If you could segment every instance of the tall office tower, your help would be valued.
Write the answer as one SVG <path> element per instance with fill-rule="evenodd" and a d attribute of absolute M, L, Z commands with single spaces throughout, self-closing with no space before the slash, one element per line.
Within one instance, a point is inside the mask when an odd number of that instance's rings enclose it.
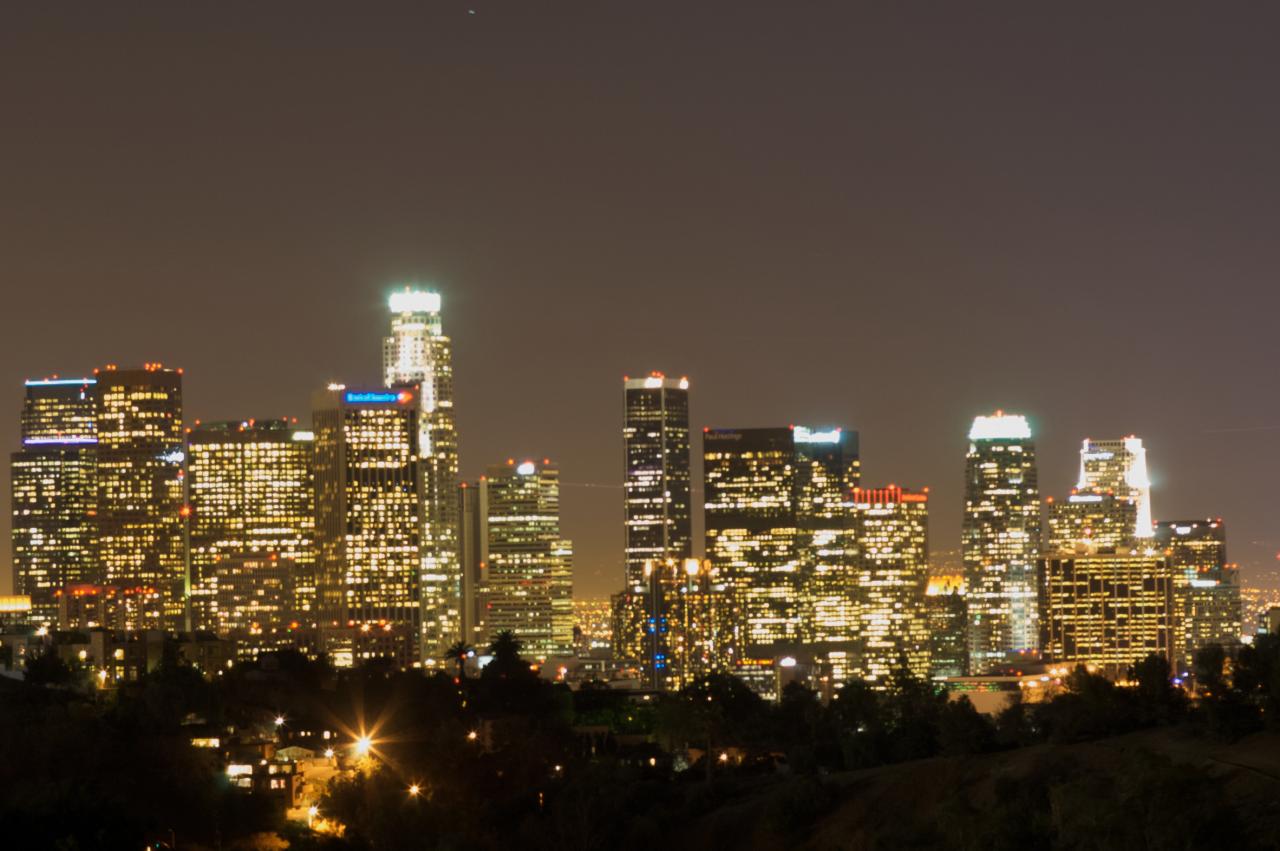
<path fill-rule="evenodd" d="M 1220 519 L 1205 519 L 1196 521 L 1160 521 L 1155 529 L 1155 545 L 1166 554 L 1172 565 L 1174 580 L 1174 603 L 1177 616 L 1177 655 L 1184 669 L 1189 668 L 1197 651 L 1211 644 L 1220 644 L 1230 650 L 1239 644 L 1242 628 L 1241 598 L 1237 566 L 1227 562 L 1225 523 Z"/>
<path fill-rule="evenodd" d="M 480 502 L 482 560 L 481 615 L 484 642 L 504 631 L 513 632 L 521 641 L 526 655 L 540 659 L 573 654 L 572 545 L 561 534 L 559 499 L 559 468 L 544 459 L 541 463 L 530 461 L 491 466 L 480 484 Z"/>
<path fill-rule="evenodd" d="M 228 634 L 239 625 L 278 637 L 283 645 L 291 622 L 309 626 L 315 621 L 315 588 L 313 435 L 285 419 L 200 423 L 187 436 L 187 480 L 192 627 Z M 244 621 L 237 612 L 227 611 L 222 602 L 238 597 L 222 586 L 237 584 L 252 590 L 255 576 L 251 573 L 239 580 L 241 572 L 262 569 L 274 576 L 285 566 L 292 571 L 286 580 L 292 599 L 261 608 L 261 616 L 273 619 Z M 270 588 L 279 588 L 286 584 L 273 579 Z M 260 588 L 268 587 L 266 573 Z"/>
<path fill-rule="evenodd" d="M 103 579 L 109 587 L 154 589 L 155 597 L 143 593 L 139 598 L 157 600 L 157 605 L 142 608 L 127 626 L 132 629 L 160 627 L 180 630 L 185 624 L 187 581 L 184 549 L 182 372 L 152 363 L 137 369 L 116 369 L 113 365 L 96 371 L 97 489 L 97 543 Z"/>
<path fill-rule="evenodd" d="M 619 630 L 613 641 L 615 659 L 640 662 L 646 683 L 661 688 L 669 671 L 665 664 L 671 653 L 666 643 L 667 600 L 674 595 L 680 563 L 692 556 L 690 476 L 689 384 L 686 378 L 672 379 L 655 372 L 646 378 L 624 379 L 624 588 L 617 600 L 617 623 Z"/>
<path fill-rule="evenodd" d="M 421 408 L 415 384 L 391 391 L 350 389 L 332 384 L 313 398 L 314 472 L 316 483 L 316 571 L 320 643 L 338 667 L 388 655 L 404 666 L 422 661 L 422 524 L 425 484 L 419 450 Z"/>
<path fill-rule="evenodd" d="M 928 492 L 911 492 L 892 486 L 881 489 L 853 489 L 851 500 L 853 535 L 858 544 L 858 647 L 857 675 L 870 681 L 882 681 L 904 665 L 916 677 L 926 678 L 930 676 L 929 629 L 925 605 L 929 574 L 928 541 Z"/>
<path fill-rule="evenodd" d="M 738 619 L 735 640 L 739 652 L 762 657 L 805 643 L 818 643 L 822 652 L 832 652 L 842 645 L 852 649 L 852 627 L 846 620 L 852 612 L 831 598 L 851 594 L 857 580 L 846 555 L 847 525 L 843 503 L 845 489 L 858 481 L 857 434 L 836 429 L 821 431 L 797 428 L 707 429 L 703 437 L 707 559 L 728 583 Z"/>
<path fill-rule="evenodd" d="M 12 545 L 15 591 L 31 597 L 31 619 L 38 624 L 51 625 L 57 622 L 58 607 L 57 592 L 66 586 L 99 581 L 94 548 L 96 433 L 92 378 L 27 380 L 21 423 L 22 448 L 11 455 Z"/>
<path fill-rule="evenodd" d="M 797 515 L 800 530 L 803 562 L 812 572 L 802 588 L 803 639 L 818 661 L 829 665 L 837 682 L 854 674 L 860 627 L 856 531 L 849 522 L 847 494 L 860 484 L 860 464 L 857 432 L 837 428 L 823 431 L 797 426 L 792 428 L 798 490 Z"/>
<path fill-rule="evenodd" d="M 926 590 L 924 606 L 929 638 L 929 676 L 934 679 L 962 676 L 967 673 L 966 606 L 964 581 L 962 576 L 936 575 L 930 577 Z"/>
<path fill-rule="evenodd" d="M 1037 649 L 1038 637 L 1036 568 L 1040 545 L 1041 527 L 1034 442 L 1026 418 L 997 411 L 993 416 L 977 416 L 970 431 L 966 468 L 965 509 L 962 536 L 962 550 L 967 582 L 969 672 L 979 674 L 1015 662 Z"/>
<path fill-rule="evenodd" d="M 1046 661 L 1091 666 L 1110 678 L 1124 678 L 1129 667 L 1153 652 L 1173 661 L 1175 650 L 1175 621 L 1172 568 L 1168 559 L 1155 549 L 1134 552 L 1058 554 L 1045 557 L 1041 566 L 1040 602 L 1042 617 L 1042 652 Z"/>
<path fill-rule="evenodd" d="M 463 640 L 472 646 L 481 645 L 483 641 L 480 610 L 480 590 L 484 565 L 484 549 L 482 538 L 487 534 L 481 508 L 481 481 L 459 483 L 459 549 L 462 578 L 462 630 Z"/>
<path fill-rule="evenodd" d="M 407 288 L 390 296 L 391 334 L 383 342 L 384 383 L 393 389 L 418 384 L 413 394 L 421 413 L 418 422 L 418 450 L 420 454 L 424 501 L 420 518 L 421 525 L 422 659 L 441 665 L 447 648 L 463 637 L 462 619 L 463 593 L 459 549 L 458 446 L 455 422 L 451 341 L 443 332 L 440 294 Z"/>
<path fill-rule="evenodd" d="M 1136 517 L 1132 536 L 1141 542 L 1153 536 L 1151 488 L 1147 470 L 1146 451 L 1140 438 L 1132 435 L 1121 439 L 1097 441 L 1084 439 L 1080 455 L 1080 473 L 1076 491 L 1085 494 L 1113 494 L 1119 502 L 1129 501 L 1134 504 Z"/>
<path fill-rule="evenodd" d="M 1048 531 L 1046 535 L 1045 550 L 1050 553 L 1061 552 L 1131 549 L 1138 544 L 1134 534 L 1139 509 L 1136 502 L 1111 493 L 1083 492 L 1076 490 L 1063 501 L 1046 500 L 1048 507 Z"/>

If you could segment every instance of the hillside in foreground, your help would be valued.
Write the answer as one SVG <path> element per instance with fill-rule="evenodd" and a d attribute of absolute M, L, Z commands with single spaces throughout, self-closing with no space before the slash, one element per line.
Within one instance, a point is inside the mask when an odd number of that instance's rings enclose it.
<path fill-rule="evenodd" d="M 1179 848 L 1273 848 L 1280 842 L 1280 734 L 1258 733 L 1230 745 L 1175 727 L 1074 744 L 1046 744 L 984 755 L 920 760 L 821 778 L 792 778 L 724 803 L 696 821 L 681 839 L 686 847 L 736 849 L 806 848 L 821 851 L 916 848 L 1005 849 L 1049 848 L 1152 849 Z"/>

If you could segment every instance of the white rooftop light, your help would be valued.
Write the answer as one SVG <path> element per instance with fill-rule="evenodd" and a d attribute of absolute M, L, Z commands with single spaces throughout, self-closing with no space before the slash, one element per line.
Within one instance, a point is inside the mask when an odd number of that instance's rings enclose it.
<path fill-rule="evenodd" d="M 969 434 L 969 440 L 1020 439 L 1028 439 L 1032 437 L 1030 427 L 1025 417 L 1021 415 L 1005 414 L 999 411 L 991 416 L 980 416 L 975 418 Z"/>
<path fill-rule="evenodd" d="M 842 429 L 836 428 L 823 431 L 811 429 L 803 426 L 795 426 L 793 433 L 793 439 L 795 443 L 808 444 L 831 444 L 840 443 Z"/>
<path fill-rule="evenodd" d="M 388 301 L 391 312 L 396 313 L 438 313 L 441 308 L 441 296 L 435 292 L 405 289 L 407 290 L 391 293 Z"/>
<path fill-rule="evenodd" d="M 517 466 L 516 470 L 519 475 L 532 475 L 536 470 L 535 464 L 530 461 L 526 461 Z"/>

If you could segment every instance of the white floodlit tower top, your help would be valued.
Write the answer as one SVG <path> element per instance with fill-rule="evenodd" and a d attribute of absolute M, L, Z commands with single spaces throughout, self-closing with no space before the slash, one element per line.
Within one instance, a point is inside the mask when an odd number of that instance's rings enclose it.
<path fill-rule="evenodd" d="M 970 440 L 1025 439 L 1030 439 L 1032 435 L 1027 419 L 1023 415 L 1007 414 L 998 410 L 991 416 L 979 416 L 975 418 L 968 436 Z"/>
<path fill-rule="evenodd" d="M 393 292 L 389 297 L 388 303 L 391 312 L 401 314 L 424 313 L 439 313 L 441 309 L 441 297 L 439 293 L 430 291 L 418 290 L 407 287 L 403 291 Z"/>
<path fill-rule="evenodd" d="M 429 411 L 434 409 L 434 377 L 436 369 L 435 360 L 440 354 L 435 343 L 443 338 L 440 293 L 406 287 L 389 295 L 388 304 L 391 315 L 391 334 L 384 341 L 383 357 L 384 383 L 388 386 L 405 383 L 428 383 L 433 386 L 424 390 Z"/>
<path fill-rule="evenodd" d="M 1096 441 L 1088 438 L 1082 442 L 1080 472 L 1077 488 L 1082 491 L 1111 491 L 1121 498 L 1134 500 L 1137 508 L 1136 538 L 1151 538 L 1154 534 L 1151 503 L 1151 485 L 1147 468 L 1146 451 L 1141 438 L 1131 435 L 1121 439 Z"/>

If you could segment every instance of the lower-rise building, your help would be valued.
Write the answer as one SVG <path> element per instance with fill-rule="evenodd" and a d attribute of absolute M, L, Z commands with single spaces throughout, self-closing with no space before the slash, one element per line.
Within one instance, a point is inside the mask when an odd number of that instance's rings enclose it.
<path fill-rule="evenodd" d="M 1041 560 L 1040 609 L 1042 613 L 1042 649 L 1046 663 L 1082 664 L 1114 679 L 1124 679 L 1130 667 L 1152 653 L 1163 656 L 1172 663 L 1176 657 L 1176 612 L 1174 607 L 1173 572 L 1169 559 L 1155 548 L 1120 552 L 1082 552 L 1057 554 Z"/>

